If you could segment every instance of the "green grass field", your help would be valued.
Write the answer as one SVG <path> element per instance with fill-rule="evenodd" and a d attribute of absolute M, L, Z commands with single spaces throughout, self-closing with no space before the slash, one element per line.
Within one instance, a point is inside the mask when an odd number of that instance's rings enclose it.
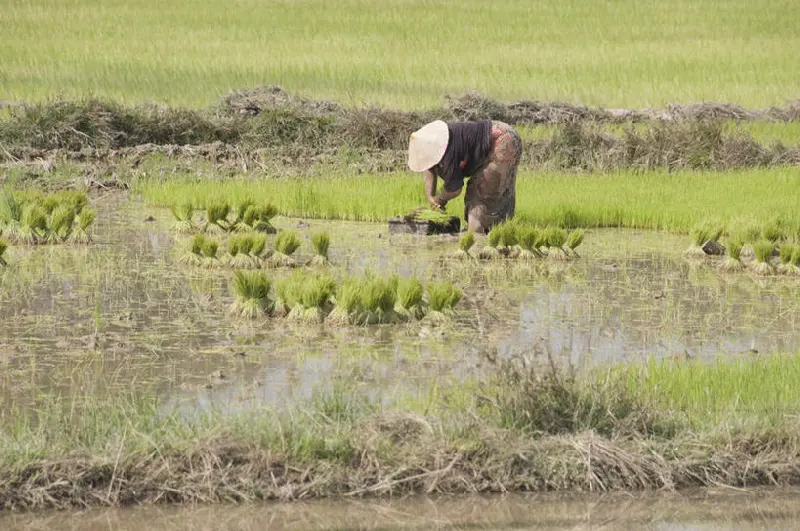
<path fill-rule="evenodd" d="M 800 49 L 799 6 L 795 0 L 646 1 L 614 0 L 608 2 L 511 0 L 500 3 L 471 0 L 432 2 L 420 0 L 344 0 L 338 3 L 309 0 L 162 3 L 151 0 L 109 1 L 11 0 L 3 4 L 0 40 L 0 98 L 39 101 L 57 94 L 73 97 L 92 93 L 129 102 L 156 101 L 189 106 L 207 106 L 228 90 L 278 83 L 287 90 L 355 105 L 370 102 L 406 108 L 441 104 L 442 94 L 476 90 L 498 99 L 528 98 L 567 101 L 592 105 L 641 107 L 702 100 L 728 101 L 750 106 L 768 106 L 799 97 L 800 62 L 792 51 Z"/>
<path fill-rule="evenodd" d="M 800 167 L 732 172 L 667 172 L 583 174 L 547 172 L 520 172 L 517 186 L 517 216 L 545 225 L 557 224 L 573 227 L 627 227 L 687 231 L 696 223 L 706 219 L 712 219 L 726 224 L 779 221 L 797 233 L 800 229 Z M 146 200 L 156 205 L 165 206 L 190 201 L 199 206 L 221 197 L 235 205 L 246 198 L 257 198 L 275 204 L 282 214 L 313 218 L 382 221 L 426 204 L 420 176 L 410 174 L 322 177 L 315 179 L 276 179 L 205 181 L 199 185 L 193 176 L 177 176 L 169 181 L 142 180 L 135 187 Z M 448 204 L 447 210 L 454 215 L 463 216 L 463 194 Z"/>

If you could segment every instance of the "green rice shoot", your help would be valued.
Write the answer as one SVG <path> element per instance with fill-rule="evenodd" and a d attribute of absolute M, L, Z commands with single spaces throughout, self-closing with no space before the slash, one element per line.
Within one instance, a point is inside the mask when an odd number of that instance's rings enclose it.
<path fill-rule="evenodd" d="M 296 232 L 287 230 L 281 232 L 276 236 L 274 244 L 275 251 L 268 260 L 269 264 L 275 267 L 293 267 L 297 264 L 292 255 L 300 246 L 301 242 Z"/>
<path fill-rule="evenodd" d="M 571 231 L 567 237 L 566 246 L 573 254 L 577 255 L 576 249 L 582 244 L 584 240 L 585 234 L 584 230 L 579 228 Z"/>
<path fill-rule="evenodd" d="M 312 235 L 311 240 L 315 253 L 315 255 L 309 260 L 308 265 L 316 267 L 322 267 L 330 265 L 328 253 L 329 253 L 330 241 L 330 235 L 326 232 L 319 232 Z"/>
<path fill-rule="evenodd" d="M 332 310 L 326 319 L 327 323 L 333 325 L 344 326 L 358 323 L 363 312 L 362 297 L 362 292 L 363 280 L 355 277 L 346 277 L 340 281 L 335 291 L 334 300 L 335 304 Z"/>
<path fill-rule="evenodd" d="M 501 256 L 498 248 L 503 236 L 503 229 L 502 224 L 499 224 L 492 227 L 489 232 L 487 245 L 480 251 L 478 257 L 482 260 L 496 260 Z"/>
<path fill-rule="evenodd" d="M 468 259 L 472 258 L 470 251 L 475 243 L 475 237 L 472 231 L 466 231 L 461 237 L 459 241 L 459 249 L 455 252 L 454 257 L 458 259 Z"/>
<path fill-rule="evenodd" d="M 548 258 L 559 260 L 563 260 L 568 258 L 568 256 L 563 248 L 567 240 L 567 234 L 566 230 L 558 227 L 549 227 L 545 229 L 545 244 L 548 249 Z"/>
<path fill-rule="evenodd" d="M 73 232 L 71 236 L 71 242 L 78 244 L 87 244 L 92 242 L 92 238 L 89 232 L 89 228 L 94 222 L 96 218 L 96 210 L 89 208 L 83 208 L 78 216 L 78 227 Z"/>
<path fill-rule="evenodd" d="M 399 280 L 397 287 L 397 300 L 395 308 L 395 312 L 402 318 L 406 320 L 417 319 L 423 318 L 425 313 L 424 306 L 424 288 L 419 279 L 411 277 Z"/>
<path fill-rule="evenodd" d="M 316 273 L 306 275 L 299 281 L 295 283 L 298 293 L 298 302 L 290 312 L 288 316 L 290 319 L 313 323 L 321 323 L 330 309 L 329 306 L 336 289 L 336 281 L 328 275 Z"/>
<path fill-rule="evenodd" d="M 206 232 L 226 232 L 230 229 L 227 219 L 230 211 L 230 207 L 228 203 L 220 202 L 213 202 L 206 207 L 206 216 L 207 220 L 203 230 Z"/>
<path fill-rule="evenodd" d="M 374 276 L 366 278 L 361 292 L 361 302 L 364 312 L 360 320 L 361 324 L 368 324 L 391 323 L 396 322 L 398 318 L 394 311 L 397 300 L 397 287 L 393 281 L 389 279 Z"/>
<path fill-rule="evenodd" d="M 69 238 L 72 233 L 76 216 L 74 208 L 70 205 L 66 204 L 59 204 L 52 212 L 49 225 L 49 237 L 53 243 L 57 243 L 65 241 Z"/>
<path fill-rule="evenodd" d="M 754 267 L 756 274 L 763 275 L 767 275 L 771 274 L 775 271 L 769 262 L 774 252 L 775 244 L 769 240 L 763 239 L 753 244 L 753 248 L 756 260 L 756 264 Z"/>
<path fill-rule="evenodd" d="M 741 261 L 741 253 L 743 248 L 743 244 L 741 240 L 737 238 L 727 240 L 726 253 L 726 259 L 720 264 L 720 269 L 725 272 L 735 272 L 742 271 L 744 267 Z"/>
<path fill-rule="evenodd" d="M 255 271 L 235 270 L 233 285 L 236 299 L 229 308 L 229 314 L 248 319 L 252 319 L 271 314 L 274 308 L 274 303 L 270 297 L 271 281 L 262 271 Z"/>
<path fill-rule="evenodd" d="M 524 226 L 519 229 L 518 234 L 519 243 L 522 248 L 518 257 L 519 259 L 528 261 L 536 259 L 540 254 L 537 248 L 537 244 L 540 240 L 540 234 L 537 228 L 530 226 Z"/>
<path fill-rule="evenodd" d="M 425 318 L 434 322 L 434 323 L 447 321 L 455 315 L 455 307 L 461 299 L 463 294 L 460 288 L 451 282 L 444 280 L 445 281 L 431 282 L 428 286 L 428 305 L 429 311 Z"/>

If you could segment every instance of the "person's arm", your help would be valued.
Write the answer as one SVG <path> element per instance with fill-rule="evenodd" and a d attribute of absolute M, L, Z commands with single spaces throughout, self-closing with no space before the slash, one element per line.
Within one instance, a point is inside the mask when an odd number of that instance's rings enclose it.
<path fill-rule="evenodd" d="M 440 208 L 436 200 L 435 196 L 437 185 L 437 176 L 427 169 L 424 173 L 424 186 L 426 197 L 431 207 L 436 208 Z"/>

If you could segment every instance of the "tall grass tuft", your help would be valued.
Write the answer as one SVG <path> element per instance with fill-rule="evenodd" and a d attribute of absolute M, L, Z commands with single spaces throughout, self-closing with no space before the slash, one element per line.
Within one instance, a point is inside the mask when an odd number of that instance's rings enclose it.
<path fill-rule="evenodd" d="M 362 298 L 363 280 L 355 277 L 346 277 L 340 281 L 334 296 L 334 307 L 325 321 L 329 324 L 343 326 L 359 322 L 363 311 Z"/>
<path fill-rule="evenodd" d="M 462 235 L 459 241 L 459 248 L 454 255 L 455 258 L 462 259 L 468 259 L 472 258 L 470 251 L 475 243 L 475 238 L 474 234 L 470 230 Z"/>
<path fill-rule="evenodd" d="M 361 304 L 363 308 L 363 313 L 360 317 L 359 324 L 375 324 L 384 323 L 384 324 L 397 322 L 398 318 L 394 310 L 397 300 L 397 282 L 393 279 L 388 279 L 375 276 L 371 276 L 365 279 L 361 293 Z"/>
<path fill-rule="evenodd" d="M 94 222 L 96 218 L 96 210 L 89 208 L 83 208 L 78 216 L 78 225 L 71 235 L 71 242 L 78 244 L 87 244 L 92 242 L 93 240 L 89 232 L 89 228 Z"/>
<path fill-rule="evenodd" d="M 270 297 L 271 281 L 262 271 L 251 271 L 235 270 L 234 275 L 234 288 L 236 299 L 229 308 L 229 313 L 236 316 L 251 319 L 271 314 L 274 308 L 274 302 Z"/>
<path fill-rule="evenodd" d="M 399 280 L 397 288 L 397 301 L 395 307 L 395 311 L 400 318 L 406 320 L 410 320 L 414 319 L 418 320 L 423 318 L 425 314 L 424 301 L 424 288 L 421 282 L 417 279 L 413 277 Z"/>
<path fill-rule="evenodd" d="M 276 236 L 274 244 L 276 250 L 268 259 L 267 263 L 273 267 L 292 267 L 296 266 L 296 262 L 292 255 L 300 246 L 301 242 L 295 231 L 282 231 Z"/>
<path fill-rule="evenodd" d="M 324 267 L 330 265 L 328 253 L 329 253 L 330 241 L 330 235 L 326 232 L 320 232 L 312 235 L 311 241 L 315 252 L 315 255 L 308 261 L 308 265 L 314 267 Z"/>
<path fill-rule="evenodd" d="M 8 265 L 4 257 L 4 255 L 9 246 L 8 240 L 4 238 L 0 238 L 0 266 L 4 267 Z"/>
<path fill-rule="evenodd" d="M 433 282 L 428 285 L 428 312 L 425 318 L 435 324 L 445 322 L 451 319 L 455 314 L 455 307 L 461 299 L 463 295 L 462 290 L 450 281 L 442 281 L 438 282 Z"/>
<path fill-rule="evenodd" d="M 727 255 L 725 260 L 720 265 L 720 269 L 724 272 L 728 272 L 730 273 L 742 271 L 744 267 L 741 261 L 741 255 L 743 244 L 740 239 L 734 238 L 727 241 L 726 253 Z"/>
<path fill-rule="evenodd" d="M 774 243 L 766 239 L 763 239 L 753 244 L 753 248 L 755 255 L 756 263 L 754 267 L 754 272 L 759 275 L 769 275 L 774 273 L 774 268 L 769 262 L 773 255 L 775 246 Z"/>

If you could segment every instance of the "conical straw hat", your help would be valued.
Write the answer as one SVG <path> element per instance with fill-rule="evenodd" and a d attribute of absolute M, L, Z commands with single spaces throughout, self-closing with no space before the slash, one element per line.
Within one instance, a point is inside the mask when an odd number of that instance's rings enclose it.
<path fill-rule="evenodd" d="M 415 172 L 421 172 L 429 169 L 440 162 L 446 150 L 449 139 L 449 129 L 447 125 L 444 121 L 438 120 L 428 124 L 411 134 L 409 142 L 408 163 L 409 168 Z"/>

